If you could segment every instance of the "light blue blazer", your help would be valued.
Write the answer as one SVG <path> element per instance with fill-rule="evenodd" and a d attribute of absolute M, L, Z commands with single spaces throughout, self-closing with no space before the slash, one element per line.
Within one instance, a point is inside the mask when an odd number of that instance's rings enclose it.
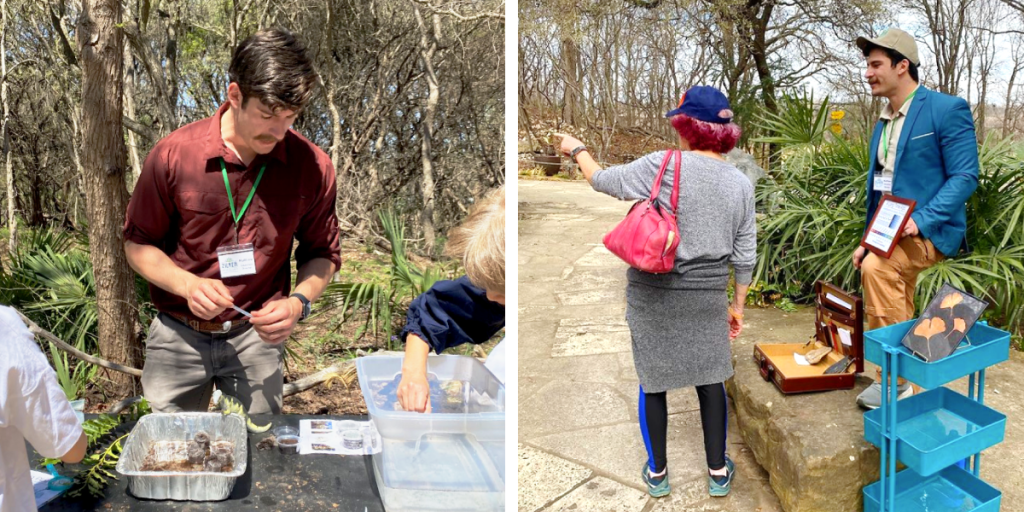
<path fill-rule="evenodd" d="M 922 86 L 918 90 L 911 104 L 898 141 L 892 195 L 916 201 L 915 209 L 911 216 L 924 238 L 931 240 L 937 249 L 948 257 L 956 256 L 961 250 L 968 250 L 966 239 L 966 202 L 977 186 L 979 169 L 978 148 L 972 114 L 968 103 L 960 98 L 929 90 Z M 881 194 L 873 190 L 873 173 L 881 168 L 877 155 L 884 123 L 880 121 L 875 124 L 870 147 L 871 162 L 867 187 L 867 224 L 875 213 Z"/>

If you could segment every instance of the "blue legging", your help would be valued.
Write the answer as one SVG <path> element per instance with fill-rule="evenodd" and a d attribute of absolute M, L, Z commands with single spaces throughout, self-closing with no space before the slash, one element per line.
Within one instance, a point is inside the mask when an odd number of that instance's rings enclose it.
<path fill-rule="evenodd" d="M 710 469 L 717 470 L 725 467 L 725 460 L 727 429 L 727 399 L 724 383 L 696 386 L 699 401 L 707 464 Z M 668 413 L 666 392 L 654 393 L 646 393 L 640 385 L 638 417 L 642 434 L 648 455 L 648 463 L 651 473 L 660 473 L 667 467 L 667 429 Z"/>

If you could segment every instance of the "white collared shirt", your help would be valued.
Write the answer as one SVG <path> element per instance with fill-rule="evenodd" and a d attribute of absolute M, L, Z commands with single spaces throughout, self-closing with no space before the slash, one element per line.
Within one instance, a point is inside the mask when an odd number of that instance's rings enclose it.
<path fill-rule="evenodd" d="M 894 113 L 892 107 L 891 103 L 887 103 L 883 109 L 879 118 L 891 126 L 887 128 L 883 126 L 882 137 L 888 136 L 888 154 L 884 151 L 885 144 L 885 140 L 879 140 L 876 158 L 878 162 L 882 164 L 882 175 L 887 178 L 891 179 L 893 175 L 897 156 L 897 148 L 903 126 L 912 102 L 914 98 L 910 98 L 909 100 L 904 102 L 899 111 Z M 916 93 L 920 87 L 919 84 L 912 94 L 916 97 Z"/>

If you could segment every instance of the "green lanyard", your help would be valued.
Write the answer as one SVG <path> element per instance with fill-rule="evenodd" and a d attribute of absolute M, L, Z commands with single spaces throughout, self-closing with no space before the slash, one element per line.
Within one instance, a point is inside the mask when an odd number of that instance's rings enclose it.
<path fill-rule="evenodd" d="M 232 217 L 234 221 L 236 230 L 236 239 L 238 224 L 242 218 L 255 194 L 257 188 L 260 182 L 266 167 L 265 162 L 261 168 L 248 197 L 245 202 L 240 211 L 236 214 L 234 202 L 229 183 L 228 176 L 224 159 L 220 159 L 224 181 L 228 196 Z"/>
<path fill-rule="evenodd" d="M 895 118 L 888 121 L 883 128 L 883 163 L 882 161 L 883 167 L 887 163 L 889 146 L 890 142 L 888 137 L 891 133 L 891 125 L 895 122 L 896 118 Z M 911 101 L 914 97 L 918 89 L 916 88 L 904 101 L 904 105 Z M 895 116 L 899 116 L 899 112 L 895 112 Z M 890 131 L 886 132 L 887 127 Z"/>

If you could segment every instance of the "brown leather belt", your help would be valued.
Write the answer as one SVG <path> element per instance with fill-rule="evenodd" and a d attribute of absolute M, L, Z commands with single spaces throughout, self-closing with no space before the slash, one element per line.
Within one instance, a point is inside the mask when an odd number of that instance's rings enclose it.
<path fill-rule="evenodd" d="M 177 313 L 165 313 L 181 323 L 198 332 L 209 334 L 230 334 L 241 331 L 250 326 L 248 318 L 232 322 L 225 322 L 221 323 L 213 322 L 199 321 Z"/>

